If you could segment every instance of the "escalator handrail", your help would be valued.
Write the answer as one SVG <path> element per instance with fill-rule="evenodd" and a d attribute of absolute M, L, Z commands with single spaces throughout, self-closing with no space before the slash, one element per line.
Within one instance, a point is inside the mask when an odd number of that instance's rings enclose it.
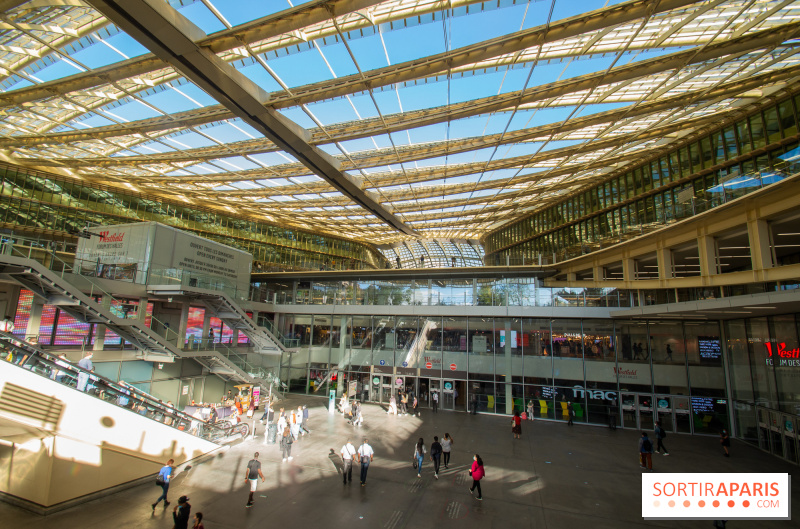
<path fill-rule="evenodd" d="M 53 373 L 60 372 L 71 376 L 76 379 L 81 374 L 85 374 L 96 388 L 96 382 L 100 382 L 106 389 L 111 391 L 115 398 L 111 400 L 104 400 L 118 407 L 139 414 L 131 408 L 116 402 L 118 397 L 127 398 L 130 402 L 137 403 L 163 415 L 171 417 L 173 421 L 169 426 L 176 428 L 182 424 L 190 424 L 194 421 L 199 421 L 203 423 L 203 429 L 209 434 L 214 430 L 218 430 L 219 437 L 224 436 L 222 429 L 215 425 L 194 417 L 169 405 L 129 384 L 115 382 L 101 375 L 86 370 L 79 366 L 52 353 L 45 351 L 10 333 L 0 331 L 0 347 L 5 350 L 12 349 L 16 352 L 28 355 L 23 361 L 17 366 L 21 367 L 30 366 L 31 373 L 37 373 L 33 369 L 36 363 L 42 363 L 50 368 Z M 167 424 L 154 418 L 138 414 L 142 416 L 166 425 Z M 186 433 L 192 434 L 189 430 L 182 430 Z M 208 434 L 202 437 L 215 437 Z M 50 379 L 58 382 L 54 377 Z"/>

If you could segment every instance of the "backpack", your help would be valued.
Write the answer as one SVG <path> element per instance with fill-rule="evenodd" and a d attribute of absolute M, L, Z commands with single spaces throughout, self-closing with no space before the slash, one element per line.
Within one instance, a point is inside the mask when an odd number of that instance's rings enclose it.
<path fill-rule="evenodd" d="M 662 439 L 666 438 L 667 434 L 667 433 L 663 428 L 659 427 L 659 431 L 657 436 L 661 439 Z"/>
<path fill-rule="evenodd" d="M 652 444 L 648 437 L 643 440 L 642 447 L 642 451 L 645 452 L 651 452 L 652 450 Z"/>

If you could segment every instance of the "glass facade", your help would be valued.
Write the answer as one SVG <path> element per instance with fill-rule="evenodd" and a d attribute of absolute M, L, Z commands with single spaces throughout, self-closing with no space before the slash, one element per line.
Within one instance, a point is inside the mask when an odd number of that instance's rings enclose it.
<path fill-rule="evenodd" d="M 27 233 L 41 234 L 45 229 L 49 239 L 71 237 L 86 226 L 119 224 L 140 221 L 157 221 L 251 253 L 254 260 L 254 272 L 275 270 L 388 268 L 388 261 L 380 252 L 368 245 L 353 241 L 292 229 L 288 229 L 177 202 L 171 202 L 152 195 L 145 195 L 64 178 L 31 169 L 0 163 L 0 226 L 23 235 Z"/>
<path fill-rule="evenodd" d="M 668 153 L 536 213 L 490 234 L 483 240 L 487 265 L 552 263 L 582 254 L 660 226 L 699 213 L 786 177 L 781 170 L 788 165 L 796 165 L 798 142 L 792 140 L 798 130 L 800 103 L 800 95 L 795 95 Z M 754 156 L 750 152 L 767 147 Z"/>
<path fill-rule="evenodd" d="M 715 435 L 728 426 L 728 402 L 721 333 L 717 322 L 674 322 L 598 319 L 552 319 L 501 317 L 296 315 L 282 314 L 280 332 L 300 338 L 300 350 L 283 356 L 280 375 L 293 391 L 326 394 L 329 388 L 372 402 L 386 402 L 400 387 L 415 392 L 424 408 L 430 404 L 430 391 L 440 391 L 451 409 L 466 411 L 473 401 L 481 412 L 504 414 L 532 409 L 536 418 L 567 420 L 568 403 L 572 403 L 578 423 L 606 424 L 613 419 L 626 428 L 651 429 L 658 419 L 671 431 Z"/>
<path fill-rule="evenodd" d="M 723 323 L 729 355 L 730 389 L 737 434 L 741 438 L 791 462 L 800 463 L 800 449 L 797 432 L 800 425 L 800 344 L 797 313 L 767 317 L 732 320 Z"/>

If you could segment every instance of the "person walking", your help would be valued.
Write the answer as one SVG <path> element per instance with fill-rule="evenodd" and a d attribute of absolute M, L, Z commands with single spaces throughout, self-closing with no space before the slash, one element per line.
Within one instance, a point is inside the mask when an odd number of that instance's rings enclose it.
<path fill-rule="evenodd" d="M 347 484 L 348 482 L 352 482 L 352 468 L 354 460 L 358 455 L 356 450 L 349 439 L 342 447 L 340 451 L 343 463 L 343 484 Z"/>
<path fill-rule="evenodd" d="M 159 503 L 163 498 L 164 502 L 164 509 L 171 503 L 167 499 L 170 481 L 172 476 L 174 460 L 170 458 L 165 465 L 161 468 L 156 479 L 156 483 L 162 488 L 162 493 L 159 497 L 156 502 L 151 505 L 153 512 Z"/>
<path fill-rule="evenodd" d="M 421 477 L 421 472 L 424 459 L 424 455 L 426 454 L 426 449 L 424 443 L 423 438 L 419 438 L 419 441 L 415 444 L 414 457 L 417 464 L 413 466 L 417 469 L 418 474 L 417 477 Z"/>
<path fill-rule="evenodd" d="M 567 403 L 568 425 L 572 427 L 575 414 L 575 410 L 571 401 Z"/>
<path fill-rule="evenodd" d="M 304 427 L 304 421 L 303 406 L 298 406 L 297 413 L 296 413 L 298 428 L 301 436 L 305 435 L 306 431 Z"/>
<path fill-rule="evenodd" d="M 438 476 L 440 465 L 441 455 L 443 451 L 442 446 L 439 442 L 439 438 L 436 436 L 434 436 L 434 441 L 431 447 L 431 460 L 434 465 L 434 476 L 438 481 Z"/>
<path fill-rule="evenodd" d="M 353 421 L 353 425 L 360 427 L 363 423 L 363 415 L 362 404 L 358 402 L 355 403 Z"/>
<path fill-rule="evenodd" d="M 474 491 L 477 487 L 478 496 L 475 498 L 482 501 L 482 492 L 480 482 L 485 475 L 485 471 L 482 459 L 478 454 L 474 454 L 473 459 L 473 463 L 469 471 L 469 473 L 473 480 L 473 483 L 469 490 L 472 495 Z"/>
<path fill-rule="evenodd" d="M 642 469 L 646 468 L 650 471 L 652 471 L 652 458 L 653 446 L 646 432 L 642 432 L 642 436 L 639 440 L 640 466 Z"/>
<path fill-rule="evenodd" d="M 408 413 L 408 394 L 406 393 L 402 393 L 400 394 L 401 402 L 401 407 L 400 411 L 402 415 L 407 415 Z"/>
<path fill-rule="evenodd" d="M 286 425 L 283 430 L 282 435 L 280 442 L 280 446 L 282 453 L 282 461 L 286 463 L 287 459 L 290 461 L 294 458 L 291 455 L 291 446 L 293 443 L 290 427 Z"/>
<path fill-rule="evenodd" d="M 470 398 L 470 406 L 471 410 L 470 410 L 473 415 L 477 414 L 477 410 L 478 404 L 477 399 L 477 395 L 473 393 Z"/>
<path fill-rule="evenodd" d="M 178 500 L 178 505 L 174 507 L 173 512 L 174 529 L 188 529 L 188 525 L 191 508 L 191 506 L 188 502 L 190 498 L 186 496 L 181 496 Z"/>
<path fill-rule="evenodd" d="M 367 474 L 370 463 L 374 460 L 374 452 L 372 448 L 368 443 L 368 439 L 365 438 L 358 450 L 358 454 L 361 465 L 361 471 L 360 476 L 361 486 L 364 487 L 366 483 Z"/>
<path fill-rule="evenodd" d="M 192 529 L 204 529 L 204 526 L 202 522 L 203 516 L 204 515 L 200 512 L 196 512 L 198 513 L 195 513 L 194 521 L 192 527 Z"/>
<path fill-rule="evenodd" d="M 306 405 L 302 405 L 302 413 L 303 419 L 302 428 L 305 433 L 311 434 L 310 430 L 308 429 L 309 413 L 308 409 Z"/>
<path fill-rule="evenodd" d="M 659 451 L 663 450 L 665 456 L 669 455 L 668 451 L 663 443 L 663 440 L 667 435 L 666 431 L 661 427 L 661 424 L 658 420 L 655 424 L 654 432 L 657 443 L 655 453 L 662 453 Z"/>
<path fill-rule="evenodd" d="M 259 453 L 255 451 L 253 458 L 248 462 L 246 470 L 245 479 L 250 485 L 250 489 L 248 501 L 246 507 L 252 507 L 253 503 L 254 494 L 257 488 L 258 478 L 260 477 L 263 483 L 265 480 L 264 476 L 261 470 L 261 463 L 258 461 Z"/>
<path fill-rule="evenodd" d="M 527 405 L 527 418 L 530 422 L 534 420 L 534 405 L 533 400 L 529 400 L 528 404 Z"/>
<path fill-rule="evenodd" d="M 415 415 L 419 417 L 420 415 L 418 407 L 419 404 L 416 396 L 413 396 L 412 412 L 412 416 Z"/>
<path fill-rule="evenodd" d="M 521 439 L 521 417 L 519 411 L 515 411 L 512 420 L 512 432 L 514 436 L 514 439 Z"/>
<path fill-rule="evenodd" d="M 433 413 L 438 413 L 438 408 L 439 398 L 438 391 L 433 391 L 431 395 Z"/>
<path fill-rule="evenodd" d="M 727 430 L 723 429 L 720 435 L 720 443 L 724 450 L 724 457 L 730 457 L 730 439 Z"/>
<path fill-rule="evenodd" d="M 92 351 L 87 351 L 82 359 L 78 362 L 78 366 L 84 370 L 79 372 L 77 380 L 77 389 L 80 391 L 85 392 L 90 378 L 89 374 L 93 369 L 93 364 L 91 360 L 93 355 Z"/>
<path fill-rule="evenodd" d="M 449 464 L 452 446 L 455 443 L 449 433 L 445 433 L 444 437 L 441 442 L 443 457 L 444 468 L 447 469 Z"/>
<path fill-rule="evenodd" d="M 290 429 L 292 437 L 294 441 L 298 440 L 300 436 L 300 426 L 298 422 L 298 418 L 298 414 L 296 410 L 292 410 L 291 416 L 288 420 L 290 421 Z"/>

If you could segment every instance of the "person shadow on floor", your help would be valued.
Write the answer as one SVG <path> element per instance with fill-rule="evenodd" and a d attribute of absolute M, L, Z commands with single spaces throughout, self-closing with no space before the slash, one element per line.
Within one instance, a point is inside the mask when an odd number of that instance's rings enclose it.
<path fill-rule="evenodd" d="M 329 455 L 329 459 L 335 468 L 338 475 L 342 475 L 344 471 L 342 460 L 340 455 L 331 447 Z"/>

